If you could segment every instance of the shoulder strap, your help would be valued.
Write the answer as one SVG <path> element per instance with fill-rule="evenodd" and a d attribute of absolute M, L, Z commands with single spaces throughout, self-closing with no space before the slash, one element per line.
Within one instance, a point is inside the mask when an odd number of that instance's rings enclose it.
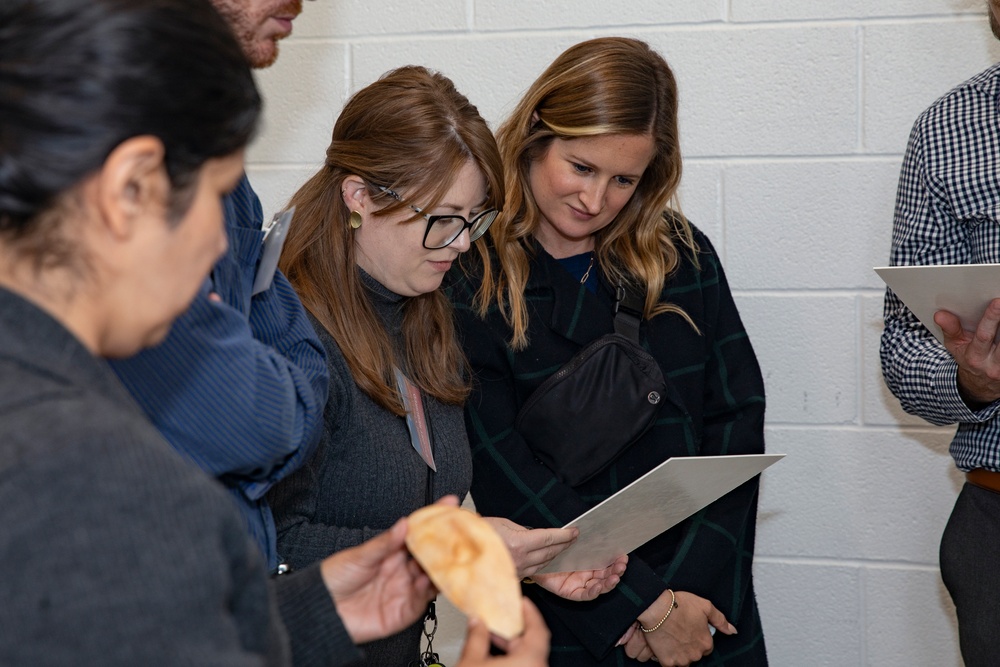
<path fill-rule="evenodd" d="M 615 311 L 614 326 L 615 332 L 628 338 L 638 344 L 639 340 L 639 326 L 643 315 L 645 296 L 636 286 L 619 281 L 615 291 Z"/>

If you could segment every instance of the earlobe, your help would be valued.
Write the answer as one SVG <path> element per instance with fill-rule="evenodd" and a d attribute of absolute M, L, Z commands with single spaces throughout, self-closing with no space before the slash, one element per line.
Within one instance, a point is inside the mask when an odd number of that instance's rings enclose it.
<path fill-rule="evenodd" d="M 161 140 L 155 137 L 145 135 L 127 139 L 112 151 L 97 174 L 96 187 L 97 204 L 109 233 L 119 239 L 130 237 L 135 229 L 135 224 L 156 209 L 164 210 L 169 192 L 169 180 L 166 174 L 164 160 L 165 150 Z"/>

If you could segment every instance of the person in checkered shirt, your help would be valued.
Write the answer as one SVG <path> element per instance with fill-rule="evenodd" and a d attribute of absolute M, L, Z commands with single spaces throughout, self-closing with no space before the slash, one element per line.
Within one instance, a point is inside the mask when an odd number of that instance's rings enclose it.
<path fill-rule="evenodd" d="M 942 346 L 890 289 L 886 291 L 884 308 L 885 329 L 881 341 L 881 363 L 886 383 L 906 411 L 935 424 L 959 424 L 950 448 L 957 467 L 968 475 L 944 532 L 940 549 L 941 575 L 956 605 L 962 654 L 968 666 L 995 664 L 1000 650 L 1000 606 L 996 601 L 1000 594 L 1000 484 L 1000 348 L 993 342 L 1000 327 L 1000 298 L 990 303 L 975 332 L 964 330 L 955 314 L 939 310 L 934 319 L 945 335 Z M 919 116 L 912 130 L 902 166 L 897 193 L 890 263 L 897 265 L 1000 263 L 1000 62 L 946 93 Z M 1000 40 L 1000 0 L 989 0 L 989 22 L 994 35 Z"/>

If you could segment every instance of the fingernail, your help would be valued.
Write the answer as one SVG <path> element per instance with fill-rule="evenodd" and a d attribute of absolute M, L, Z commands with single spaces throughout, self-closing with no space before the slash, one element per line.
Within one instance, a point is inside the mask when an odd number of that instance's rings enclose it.
<path fill-rule="evenodd" d="M 731 632 L 731 634 L 735 635 L 738 634 L 737 629 L 731 624 L 733 623 L 728 623 L 728 627 Z"/>

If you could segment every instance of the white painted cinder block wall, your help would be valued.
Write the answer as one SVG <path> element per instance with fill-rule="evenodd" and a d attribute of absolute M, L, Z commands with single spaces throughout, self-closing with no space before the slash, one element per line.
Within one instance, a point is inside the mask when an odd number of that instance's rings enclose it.
<path fill-rule="evenodd" d="M 988 32 L 984 0 L 574 0 L 370 0 L 354 3 L 327 0 L 306 5 L 278 63 L 258 76 L 267 102 L 266 124 L 249 154 L 249 173 L 267 212 L 277 210 L 323 159 L 332 124 L 346 96 L 395 66 L 412 63 L 434 67 L 449 75 L 495 127 L 549 60 L 570 44 L 599 35 L 637 35 L 661 51 L 679 78 L 685 171 L 681 191 L 683 211 L 707 232 L 720 251 L 765 374 L 768 393 L 768 448 L 789 456 L 765 474 L 759 511 L 756 571 L 758 595 L 772 664 L 778 667 L 960 665 L 954 612 L 936 567 L 939 538 L 962 480 L 946 451 L 952 429 L 937 429 L 903 413 L 882 383 L 878 362 L 882 285 L 870 268 L 887 262 L 896 179 L 909 130 L 917 114 L 942 93 L 1000 58 L 1000 46 Z M 463 627 L 460 616 L 448 612 L 438 645 L 452 662 Z"/>

